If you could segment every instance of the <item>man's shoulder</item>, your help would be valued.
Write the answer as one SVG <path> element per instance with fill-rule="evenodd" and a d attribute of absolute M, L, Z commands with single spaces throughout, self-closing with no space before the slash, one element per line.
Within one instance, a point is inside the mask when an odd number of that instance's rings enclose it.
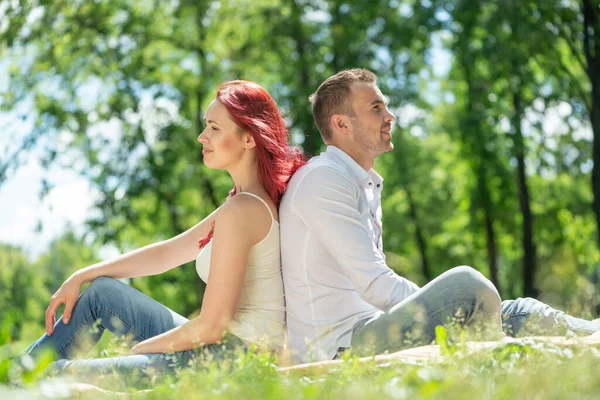
<path fill-rule="evenodd" d="M 300 185 L 304 180 L 320 179 L 329 176 L 334 178 L 340 175 L 347 177 L 349 172 L 346 165 L 329 156 L 325 153 L 321 153 L 321 155 L 311 158 L 309 162 L 296 171 L 290 181 L 290 185 Z"/>
<path fill-rule="evenodd" d="M 314 158 L 295 172 L 288 185 L 285 193 L 280 204 L 280 216 L 283 221 L 286 217 L 286 215 L 301 204 L 305 207 L 310 207 L 313 200 L 324 191 L 339 190 L 345 193 L 351 192 L 358 196 L 359 190 L 359 185 L 344 165 L 325 159 L 320 155 L 318 159 Z"/>
<path fill-rule="evenodd" d="M 350 186 L 356 186 L 359 184 L 351 179 L 351 175 L 345 165 L 326 158 L 321 155 L 313 158 L 306 164 L 296 171 L 289 182 L 286 192 L 287 197 L 293 196 L 298 192 L 302 192 L 307 186 L 314 187 L 330 183 L 335 183 L 339 185 Z"/>

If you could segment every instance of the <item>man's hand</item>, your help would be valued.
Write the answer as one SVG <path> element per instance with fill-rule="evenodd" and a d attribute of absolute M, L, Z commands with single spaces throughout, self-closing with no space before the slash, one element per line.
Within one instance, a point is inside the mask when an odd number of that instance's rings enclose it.
<path fill-rule="evenodd" d="M 82 284 L 81 281 L 73 276 L 72 276 L 66 280 L 51 298 L 50 303 L 45 313 L 46 329 L 47 336 L 51 336 L 54 330 L 54 326 L 56 321 L 56 311 L 61 304 L 65 304 L 65 308 L 62 320 L 66 324 L 68 323 L 71 316 L 72 310 L 78 298 Z"/>

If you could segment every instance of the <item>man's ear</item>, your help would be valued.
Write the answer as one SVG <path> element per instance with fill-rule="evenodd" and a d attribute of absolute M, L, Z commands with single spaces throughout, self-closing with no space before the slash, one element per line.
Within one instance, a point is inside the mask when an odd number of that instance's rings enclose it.
<path fill-rule="evenodd" d="M 256 144 L 254 138 L 251 133 L 246 133 L 244 140 L 244 147 L 247 149 L 255 148 L 256 146 Z"/>
<path fill-rule="evenodd" d="M 345 135 L 349 133 L 350 126 L 350 122 L 348 116 L 340 114 L 335 114 L 331 116 L 330 121 L 333 130 L 341 133 Z"/>

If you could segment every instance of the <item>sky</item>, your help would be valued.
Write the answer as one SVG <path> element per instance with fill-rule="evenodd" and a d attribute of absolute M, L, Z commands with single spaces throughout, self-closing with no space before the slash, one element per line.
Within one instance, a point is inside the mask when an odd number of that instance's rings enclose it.
<path fill-rule="evenodd" d="M 20 246 L 33 257 L 46 250 L 50 241 L 60 235 L 70 223 L 78 232 L 82 233 L 82 226 L 94 198 L 95 194 L 86 180 L 69 170 L 53 167 L 46 173 L 36 160 L 31 160 L 18 170 L 19 171 L 0 187 L 0 242 L 14 244 Z M 38 197 L 44 175 L 55 185 L 42 202 Z M 36 232 L 36 226 L 41 222 L 42 229 L 40 232 Z"/>
<path fill-rule="evenodd" d="M 39 151 L 36 150 L 26 158 L 27 161 L 0 186 L 0 242 L 13 244 L 21 247 L 33 258 L 46 250 L 51 240 L 59 236 L 70 224 L 78 233 L 83 233 L 83 223 L 94 200 L 98 195 L 90 186 L 86 179 L 79 176 L 72 170 L 62 168 L 53 163 L 46 171 L 39 161 Z M 0 157 L 4 157 L 14 151 L 14 147 L 30 129 L 30 124 L 14 116 L 24 110 L 16 110 L 12 113 L 0 114 Z M 44 177 L 54 186 L 42 200 L 39 195 Z M 41 224 L 42 230 L 35 229 Z"/>

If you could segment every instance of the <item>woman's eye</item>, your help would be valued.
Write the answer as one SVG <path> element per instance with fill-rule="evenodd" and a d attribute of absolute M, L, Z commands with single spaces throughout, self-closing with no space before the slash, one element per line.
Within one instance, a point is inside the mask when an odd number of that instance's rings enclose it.
<path fill-rule="evenodd" d="M 214 131 L 218 131 L 218 128 L 214 126 L 211 126 L 211 129 Z"/>

